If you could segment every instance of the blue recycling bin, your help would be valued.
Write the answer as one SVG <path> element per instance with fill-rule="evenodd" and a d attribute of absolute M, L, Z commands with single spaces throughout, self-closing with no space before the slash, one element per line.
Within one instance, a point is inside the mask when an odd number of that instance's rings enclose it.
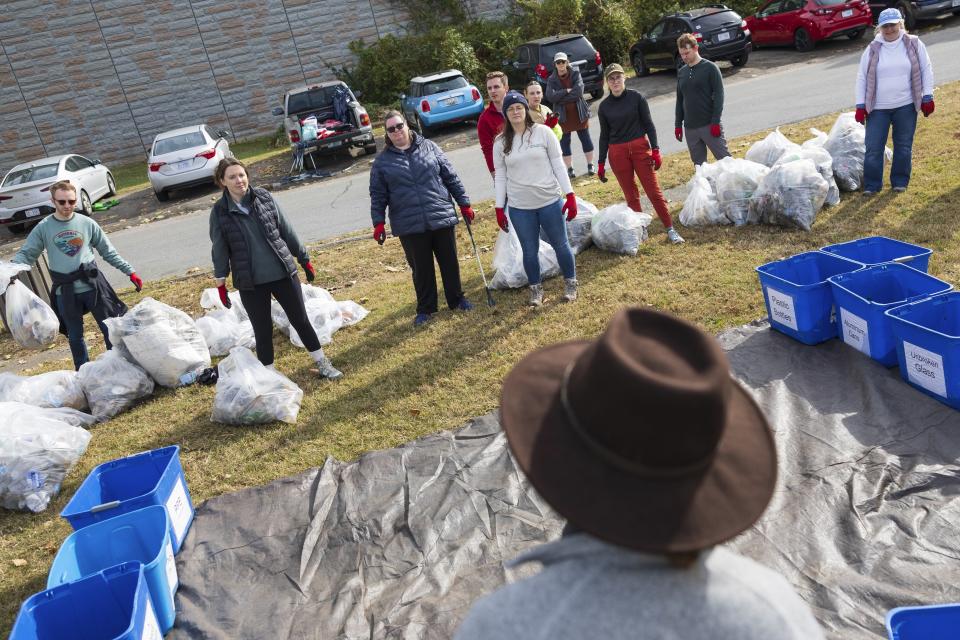
<path fill-rule="evenodd" d="M 960 635 L 960 604 L 937 605 L 906 607 L 900 607 L 889 611 L 886 617 L 886 624 L 890 640 L 956 640 Z"/>
<path fill-rule="evenodd" d="M 929 260 L 932 250 L 925 247 L 881 236 L 874 236 L 826 246 L 820 250 L 858 262 L 868 266 L 893 262 L 905 264 L 923 272 L 928 272 Z"/>

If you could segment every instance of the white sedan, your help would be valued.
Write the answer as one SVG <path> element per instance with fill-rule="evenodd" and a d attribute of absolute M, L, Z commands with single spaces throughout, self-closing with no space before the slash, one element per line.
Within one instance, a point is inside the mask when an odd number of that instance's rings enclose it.
<path fill-rule="evenodd" d="M 221 159 L 231 155 L 229 144 L 227 140 L 229 133 L 222 130 L 214 132 L 205 123 L 168 131 L 157 135 L 152 145 L 148 163 L 147 175 L 158 201 L 167 201 L 171 190 L 184 188 L 213 182 L 215 170 Z"/>
<path fill-rule="evenodd" d="M 57 181 L 68 180 L 77 187 L 78 195 L 77 211 L 86 215 L 92 215 L 94 202 L 105 196 L 113 196 L 116 192 L 115 180 L 108 168 L 96 159 L 91 160 L 76 153 L 45 158 L 15 166 L 0 182 L 0 227 L 5 226 L 13 233 L 22 233 L 28 224 L 39 220 L 54 212 L 49 187 Z"/>

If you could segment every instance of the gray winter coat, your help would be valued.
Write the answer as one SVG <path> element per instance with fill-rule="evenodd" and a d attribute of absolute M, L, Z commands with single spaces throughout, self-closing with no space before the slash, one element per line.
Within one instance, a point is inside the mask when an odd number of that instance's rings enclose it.
<path fill-rule="evenodd" d="M 374 226 L 385 221 L 385 213 L 389 212 L 390 225 L 393 235 L 400 236 L 437 230 L 453 226 L 458 223 L 458 217 L 450 201 L 452 195 L 459 206 L 469 206 L 470 202 L 461 181 L 444 153 L 436 144 L 411 131 L 413 138 L 411 146 L 402 151 L 392 146 L 387 146 L 374 161 L 370 174 L 371 217 Z"/>
<path fill-rule="evenodd" d="M 546 84 L 546 98 L 553 106 L 553 110 L 558 116 L 561 124 L 566 122 L 566 109 L 560 105 L 576 102 L 578 115 L 581 122 L 589 120 L 590 116 L 590 108 L 583 96 L 584 86 L 580 71 L 575 67 L 571 66 L 570 72 L 572 81 L 572 89 L 568 94 L 555 70 L 549 77 Z"/>
<path fill-rule="evenodd" d="M 622 640 L 641 638 L 682 638 L 686 640 L 823 640 L 824 636 L 810 609 L 783 577 L 751 560 L 720 547 L 704 551 L 696 564 L 688 569 L 670 568 L 664 556 L 650 555 L 611 545 L 582 532 L 536 548 L 507 566 L 540 562 L 544 568 L 536 575 L 511 584 L 477 601 L 455 636 L 456 640 L 570 639 L 595 638 Z"/>

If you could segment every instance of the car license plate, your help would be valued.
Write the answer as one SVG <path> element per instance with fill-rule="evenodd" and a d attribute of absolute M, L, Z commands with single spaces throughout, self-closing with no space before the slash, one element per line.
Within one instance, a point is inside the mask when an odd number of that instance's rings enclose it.
<path fill-rule="evenodd" d="M 841 12 L 841 17 L 845 18 L 850 17 L 854 14 L 852 9 L 846 9 Z M 954 0 L 956 1 L 960 1 L 960 0 Z"/>
<path fill-rule="evenodd" d="M 25 211 L 25 216 L 27 217 L 31 217 L 36 216 L 40 214 L 40 209 L 38 208 L 33 208 Z"/>
<path fill-rule="evenodd" d="M 192 164 L 193 160 L 185 160 L 177 163 L 176 168 L 179 171 L 183 171 L 189 169 Z"/>
<path fill-rule="evenodd" d="M 458 101 L 456 97 L 450 97 L 443 100 L 442 99 L 442 104 L 446 106 L 451 106 L 457 103 L 457 101 Z"/>
<path fill-rule="evenodd" d="M 725 32 L 718 34 L 717 39 L 718 42 L 722 42 L 730 39 L 730 33 L 726 32 Z"/>

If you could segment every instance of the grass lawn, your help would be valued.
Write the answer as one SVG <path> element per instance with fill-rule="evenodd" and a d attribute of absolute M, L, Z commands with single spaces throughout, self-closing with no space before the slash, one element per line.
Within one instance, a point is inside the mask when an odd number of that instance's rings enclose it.
<path fill-rule="evenodd" d="M 478 308 L 469 313 L 442 311 L 429 325 L 416 331 L 410 324 L 416 312 L 412 287 L 399 242 L 393 237 L 381 248 L 367 237 L 313 251 L 319 285 L 332 289 L 337 299 L 356 299 L 372 311 L 358 326 L 341 330 L 326 352 L 346 375 L 340 382 L 319 381 L 309 373 L 309 357 L 277 332 L 278 367 L 306 391 L 298 424 L 251 427 L 222 426 L 209 421 L 215 389 L 201 386 L 158 391 L 152 399 L 106 423 L 93 427 L 90 446 L 44 514 L 0 511 L 0 627 L 8 631 L 22 599 L 42 589 L 54 554 L 71 527 L 57 516 L 84 477 L 99 462 L 178 442 L 194 503 L 234 490 L 262 484 L 322 464 L 328 455 L 348 461 L 367 451 L 391 447 L 428 433 L 457 427 L 469 418 L 496 409 L 502 378 L 527 351 L 558 341 L 596 336 L 616 310 L 626 305 L 650 305 L 682 315 L 714 333 L 766 315 L 753 267 L 771 260 L 866 235 L 883 234 L 934 248 L 930 272 L 960 285 L 960 248 L 956 220 L 960 197 L 960 174 L 955 159 L 960 131 L 960 114 L 946 106 L 960 104 L 960 83 L 941 88 L 935 97 L 942 110 L 920 121 L 914 151 L 913 178 L 908 192 L 898 196 L 887 190 L 872 199 L 844 192 L 839 206 L 821 211 L 812 232 L 766 227 L 682 229 L 686 245 L 669 245 L 655 216 L 649 240 L 634 259 L 590 249 L 576 259 L 582 295 L 576 304 L 561 304 L 562 279 L 545 281 L 546 304 L 536 312 L 526 307 L 526 291 L 494 292 L 498 304 L 493 312 L 485 306 L 482 285 L 465 230 L 457 231 L 464 287 Z M 123 292 L 130 306 L 147 294 L 199 316 L 200 289 L 213 285 L 209 275 L 147 284 L 144 293 Z M 479 203 L 475 232 L 488 277 L 497 227 L 490 202 Z M 623 200 L 614 180 L 578 179 L 575 183 L 577 194 L 602 207 Z M 666 158 L 659 175 L 665 187 L 684 183 L 693 172 L 686 152 Z M 810 125 L 827 131 L 836 114 L 780 128 L 793 141 L 807 140 Z M 731 149 L 738 157 L 767 132 L 731 141 Z M 0 357 L 25 358 L 6 335 L 0 337 Z M 31 373 L 71 366 L 67 359 L 36 367 Z M 89 333 L 90 345 L 103 346 L 94 328 Z"/>

